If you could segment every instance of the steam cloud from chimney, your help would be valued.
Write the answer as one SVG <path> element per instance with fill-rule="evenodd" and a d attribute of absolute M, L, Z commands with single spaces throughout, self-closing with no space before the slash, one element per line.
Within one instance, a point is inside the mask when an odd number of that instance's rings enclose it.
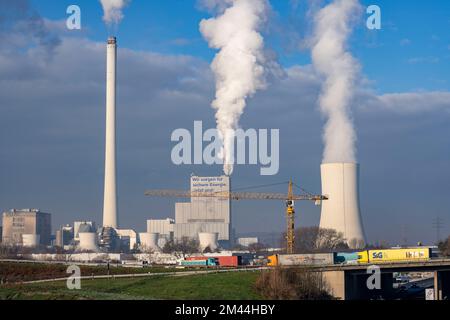
<path fill-rule="evenodd" d="M 246 106 L 246 99 L 255 94 L 257 90 L 265 88 L 265 67 L 266 59 L 264 53 L 264 40 L 260 30 L 266 21 L 269 5 L 267 0 L 224 0 L 220 1 L 208 0 L 207 5 L 211 8 L 216 8 L 219 12 L 218 17 L 200 21 L 200 31 L 211 47 L 219 50 L 211 66 L 216 78 L 216 96 L 211 106 L 217 110 L 216 117 L 218 130 L 222 139 L 223 145 L 221 156 L 224 162 L 224 171 L 226 175 L 231 175 L 233 171 L 234 155 L 234 134 L 239 125 L 239 120 Z"/>
<path fill-rule="evenodd" d="M 108 25 L 118 25 L 121 21 L 123 19 L 123 15 L 122 10 L 131 0 L 100 0 L 101 3 L 104 11 L 104 14 L 103 18 L 104 22 Z"/>
<path fill-rule="evenodd" d="M 319 101 L 321 111 L 328 118 L 324 131 L 324 140 L 325 146 L 323 158 L 323 163 L 344 162 L 356 163 L 356 150 L 355 146 L 356 138 L 355 130 L 351 116 L 350 104 L 354 94 L 354 88 L 360 69 L 360 65 L 347 49 L 347 44 L 351 31 L 351 21 L 360 12 L 361 8 L 358 0 L 335 0 L 317 12 L 314 17 L 314 32 L 312 42 L 312 58 L 315 69 L 325 78 Z"/>

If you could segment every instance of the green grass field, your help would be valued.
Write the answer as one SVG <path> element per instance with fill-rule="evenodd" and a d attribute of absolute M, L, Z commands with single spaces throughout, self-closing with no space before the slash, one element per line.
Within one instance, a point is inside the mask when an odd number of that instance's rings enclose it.
<path fill-rule="evenodd" d="M 157 276 L 150 278 L 143 278 L 96 280 L 81 280 L 81 290 L 68 290 L 65 282 L 58 282 L 35 284 L 0 286 L 0 299 L 43 300 L 122 300 L 162 299 L 175 300 L 213 300 L 217 299 L 232 300 L 245 300 L 262 299 L 253 287 L 260 272 L 233 272 L 215 274 L 184 276 Z"/>

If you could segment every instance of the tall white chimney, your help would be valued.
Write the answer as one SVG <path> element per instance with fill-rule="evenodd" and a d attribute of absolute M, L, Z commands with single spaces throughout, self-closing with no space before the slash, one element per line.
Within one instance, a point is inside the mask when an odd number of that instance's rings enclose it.
<path fill-rule="evenodd" d="M 107 74 L 106 97 L 106 131 L 105 164 L 104 198 L 103 219 L 103 226 L 106 227 L 118 228 L 117 204 L 116 173 L 116 71 L 117 43 L 115 37 L 109 37 L 107 44 Z"/>
<path fill-rule="evenodd" d="M 322 202 L 322 209 L 320 223 L 320 228 L 329 229 L 334 229 L 339 232 L 342 232 L 349 246 L 354 249 L 364 247 L 365 243 L 365 235 L 360 212 L 359 193 L 359 165 L 354 163 L 327 163 L 321 165 L 322 189 L 322 194 L 330 198 Z"/>

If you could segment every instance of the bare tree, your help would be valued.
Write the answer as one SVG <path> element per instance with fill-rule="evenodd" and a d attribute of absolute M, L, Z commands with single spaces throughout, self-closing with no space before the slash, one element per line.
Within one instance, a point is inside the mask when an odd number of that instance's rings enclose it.
<path fill-rule="evenodd" d="M 439 250 L 440 250 L 442 255 L 446 257 L 450 256 L 450 235 L 446 240 L 442 241 L 438 244 Z"/>
<path fill-rule="evenodd" d="M 171 240 L 167 242 L 166 243 L 163 249 L 163 252 L 166 253 L 178 255 L 179 253 L 184 259 L 187 254 L 191 254 L 200 252 L 199 243 L 197 239 L 186 237 L 184 237 L 177 241 L 175 241 Z"/>
<path fill-rule="evenodd" d="M 384 241 L 378 242 L 372 244 L 368 244 L 364 247 L 369 250 L 380 249 L 385 249 L 390 247 L 390 246 L 388 242 Z"/>
<path fill-rule="evenodd" d="M 298 253 L 312 253 L 332 251 L 339 250 L 344 250 L 348 249 L 348 245 L 347 245 L 342 233 L 340 233 L 333 229 L 323 229 L 313 226 L 315 227 L 304 227 L 296 229 L 295 236 L 295 251 Z"/>
<path fill-rule="evenodd" d="M 141 245 L 139 248 L 139 251 L 142 253 L 150 254 L 150 255 L 154 253 L 155 253 L 155 249 L 151 247 L 145 245 Z"/>
<path fill-rule="evenodd" d="M 365 240 L 359 239 L 354 238 L 350 240 L 349 239 L 348 244 L 350 248 L 361 249 L 365 248 L 366 245 L 364 241 Z"/>
<path fill-rule="evenodd" d="M 342 232 L 338 232 L 333 229 L 319 229 L 318 234 L 317 241 L 317 245 L 318 251 L 323 251 L 346 250 L 349 248 Z"/>

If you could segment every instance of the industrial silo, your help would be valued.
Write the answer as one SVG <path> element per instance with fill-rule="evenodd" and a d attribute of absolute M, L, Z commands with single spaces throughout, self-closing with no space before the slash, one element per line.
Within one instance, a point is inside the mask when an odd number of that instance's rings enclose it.
<path fill-rule="evenodd" d="M 203 253 L 208 247 L 210 251 L 215 251 L 218 247 L 218 238 L 219 234 L 217 233 L 199 233 L 198 235 L 200 244 L 200 248 Z"/>
<path fill-rule="evenodd" d="M 343 233 L 344 237 L 351 248 L 360 248 L 365 246 L 365 235 L 360 211 L 359 196 L 359 165 L 355 163 L 326 163 L 321 165 L 322 189 L 322 194 L 329 198 L 322 202 L 322 209 L 320 223 L 320 228 L 329 229 L 334 229 L 339 232 Z"/>
<path fill-rule="evenodd" d="M 160 247 L 158 246 L 159 234 L 160 233 L 140 233 L 139 236 L 141 249 L 146 250 L 151 250 L 160 251 Z"/>
<path fill-rule="evenodd" d="M 97 234 L 93 232 L 80 232 L 79 235 L 80 242 L 79 243 L 79 249 L 82 251 L 91 251 L 98 252 L 99 250 L 98 246 L 97 245 Z"/>

